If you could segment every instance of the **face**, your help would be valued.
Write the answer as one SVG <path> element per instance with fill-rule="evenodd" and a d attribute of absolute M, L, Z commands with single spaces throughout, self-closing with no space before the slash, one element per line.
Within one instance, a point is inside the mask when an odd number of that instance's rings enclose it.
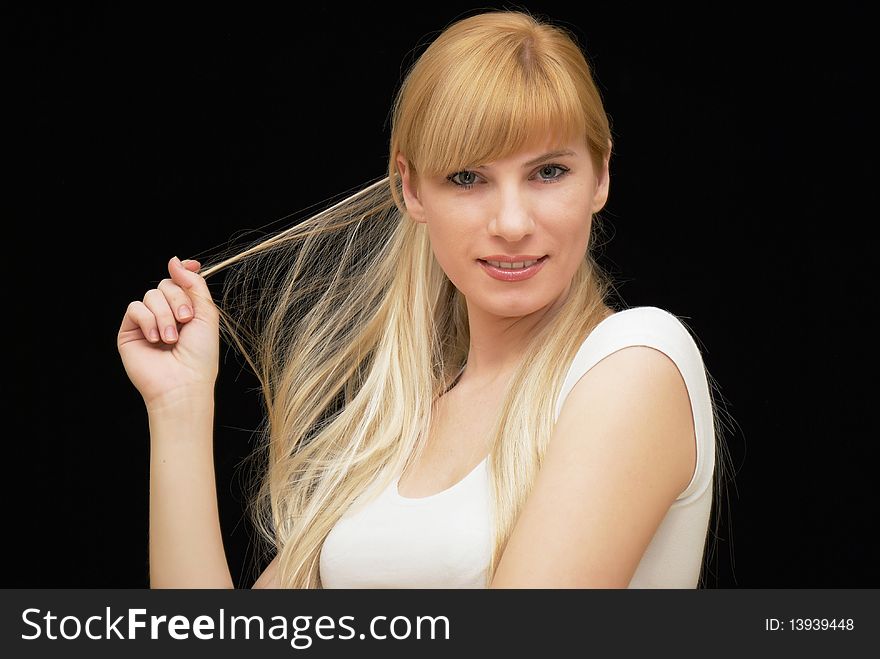
<path fill-rule="evenodd" d="M 470 311 L 474 305 L 493 315 L 504 317 L 528 315 L 565 299 L 573 276 L 585 255 L 589 241 L 592 215 L 604 206 L 608 192 L 608 169 L 606 160 L 600 172 L 596 170 L 585 144 L 574 142 L 564 145 L 543 143 L 501 160 L 433 179 L 420 177 L 414 186 L 406 160 L 402 155 L 397 158 L 407 211 L 414 220 L 426 224 L 435 257 L 451 281 L 465 295 Z M 508 270 L 497 271 L 486 261 L 511 259 L 541 259 L 537 265 L 524 271 Z M 569 153 L 545 156 L 549 152 L 560 150 Z"/>

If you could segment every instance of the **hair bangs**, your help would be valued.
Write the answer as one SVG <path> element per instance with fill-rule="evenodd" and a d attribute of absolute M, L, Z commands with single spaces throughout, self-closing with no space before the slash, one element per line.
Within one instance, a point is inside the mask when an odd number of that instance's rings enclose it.
<path fill-rule="evenodd" d="M 502 159 L 528 148 L 560 147 L 585 135 L 587 120 L 574 86 L 564 77 L 517 65 L 505 67 L 485 67 L 472 75 L 451 75 L 449 79 L 461 81 L 459 85 L 439 89 L 433 101 L 425 110 L 424 134 L 417 138 L 412 162 L 423 176 L 432 177 L 449 174 Z"/>

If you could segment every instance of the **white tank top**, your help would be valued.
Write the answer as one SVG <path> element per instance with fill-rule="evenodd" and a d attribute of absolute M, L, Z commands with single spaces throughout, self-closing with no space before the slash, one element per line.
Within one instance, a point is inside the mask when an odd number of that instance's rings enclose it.
<path fill-rule="evenodd" d="M 399 476 L 375 499 L 363 506 L 359 497 L 330 531 L 320 553 L 320 574 L 323 588 L 486 588 L 493 541 L 488 456 L 459 482 L 444 491 L 428 497 L 412 498 L 401 496 L 397 487 Z M 646 550 L 630 582 L 628 588 L 695 588 L 698 584 L 713 495 L 712 480 L 715 464 L 715 435 L 709 387 L 701 354 L 690 332 L 675 315 L 655 307 L 638 307 L 616 312 L 599 323 L 582 343 L 569 369 L 555 407 L 554 423 L 572 386 L 594 365 L 615 351 L 628 346 L 648 346 L 663 352 L 676 364 L 685 381 L 690 398 L 696 437 L 696 467 L 689 485 L 672 504 Z"/>

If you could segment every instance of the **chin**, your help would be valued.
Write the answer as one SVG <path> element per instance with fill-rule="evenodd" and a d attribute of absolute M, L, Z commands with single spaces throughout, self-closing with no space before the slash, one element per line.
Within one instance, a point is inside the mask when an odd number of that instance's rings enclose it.
<path fill-rule="evenodd" d="M 551 302 L 533 295 L 525 296 L 520 292 L 511 291 L 510 293 L 491 296 L 484 292 L 474 300 L 476 306 L 488 313 L 500 317 L 522 317 L 539 311 Z"/>

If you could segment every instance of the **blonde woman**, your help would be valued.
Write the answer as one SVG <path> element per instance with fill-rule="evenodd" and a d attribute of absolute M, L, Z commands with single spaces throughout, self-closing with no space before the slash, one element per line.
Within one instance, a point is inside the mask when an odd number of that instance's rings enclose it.
<path fill-rule="evenodd" d="M 234 587 L 223 549 L 214 478 L 212 430 L 221 327 L 241 351 L 261 383 L 266 415 L 258 455 L 261 471 L 250 512 L 272 559 L 253 587 L 332 588 L 692 588 L 700 586 L 711 504 L 720 485 L 715 465 L 717 420 L 707 373 L 691 333 L 674 314 L 655 307 L 613 309 L 610 283 L 594 262 L 595 217 L 608 200 L 612 144 L 609 123 L 585 56 L 570 31 L 521 11 L 488 11 L 454 22 L 441 33 L 410 68 L 394 101 L 387 176 L 313 217 L 204 268 L 198 260 L 169 261 L 169 277 L 127 308 L 117 342 L 128 376 L 146 401 L 151 436 L 150 587 Z M 225 269 L 224 301 L 215 305 L 206 279 Z"/>

